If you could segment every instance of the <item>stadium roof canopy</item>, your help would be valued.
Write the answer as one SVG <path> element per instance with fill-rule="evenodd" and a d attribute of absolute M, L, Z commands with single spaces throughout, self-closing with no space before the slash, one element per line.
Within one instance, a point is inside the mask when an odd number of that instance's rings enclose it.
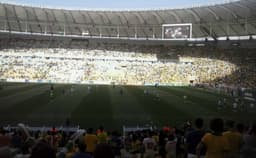
<path fill-rule="evenodd" d="M 94 37 L 115 38 L 135 38 L 158 39 L 163 39 L 163 34 L 162 33 L 164 24 L 176 24 L 191 23 L 193 28 L 192 35 L 193 38 L 199 38 L 212 37 L 214 40 L 220 37 L 241 36 L 256 35 L 256 0 L 241 0 L 224 4 L 219 4 L 211 6 L 206 6 L 182 9 L 151 10 L 125 11 L 101 11 L 53 9 L 36 7 L 32 7 L 1 3 L 0 6 L 0 28 L 1 32 L 21 33 L 32 34 L 57 35 Z"/>

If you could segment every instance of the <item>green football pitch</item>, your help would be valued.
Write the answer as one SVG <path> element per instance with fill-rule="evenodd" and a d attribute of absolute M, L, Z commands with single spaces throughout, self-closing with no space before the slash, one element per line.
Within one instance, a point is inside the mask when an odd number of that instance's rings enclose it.
<path fill-rule="evenodd" d="M 84 128 L 92 127 L 96 128 L 102 125 L 108 129 L 121 129 L 123 125 L 128 126 L 135 126 L 154 125 L 159 127 L 166 124 L 173 125 L 178 125 L 187 120 L 193 120 L 199 116 L 207 121 L 213 118 L 220 117 L 226 120 L 231 119 L 241 122 L 245 122 L 252 121 L 256 113 L 246 110 L 234 112 L 231 107 L 218 109 L 217 103 L 219 99 L 227 98 L 227 106 L 231 106 L 235 99 L 229 96 L 215 92 L 191 87 L 162 87 L 124 86 L 109 86 L 54 84 L 53 97 L 50 96 L 50 84 L 6 83 L 1 83 L 2 87 L 0 91 L 0 126 L 13 125 L 20 123 L 24 123 L 33 126 L 54 126 L 65 125 L 66 120 L 70 119 L 70 125 L 75 126 L 79 125 Z M 145 89 L 149 94 L 144 94 Z M 119 93 L 122 88 L 123 94 Z"/>

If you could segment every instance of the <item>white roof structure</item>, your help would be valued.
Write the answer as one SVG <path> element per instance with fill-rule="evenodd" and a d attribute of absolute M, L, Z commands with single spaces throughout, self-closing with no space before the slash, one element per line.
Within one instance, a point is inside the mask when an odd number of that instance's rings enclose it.
<path fill-rule="evenodd" d="M 58 34 L 94 37 L 94 36 L 103 37 L 153 38 L 160 39 L 162 38 L 162 24 L 173 24 L 192 23 L 193 27 L 192 38 L 199 38 L 210 37 L 216 39 L 219 37 L 238 36 L 256 35 L 256 0 L 241 0 L 223 4 L 219 4 L 211 6 L 204 6 L 191 8 L 181 9 L 152 10 L 114 11 L 71 10 L 43 8 L 37 7 L 32 7 L 2 3 L 0 6 L 0 29 L 9 32 L 40 33 L 38 34 Z"/>

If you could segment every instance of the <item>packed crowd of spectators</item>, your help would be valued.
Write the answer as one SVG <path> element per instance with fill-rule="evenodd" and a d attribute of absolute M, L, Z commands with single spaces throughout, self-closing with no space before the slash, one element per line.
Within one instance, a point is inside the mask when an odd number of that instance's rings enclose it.
<path fill-rule="evenodd" d="M 229 120 L 224 124 L 223 120 L 218 118 L 210 121 L 209 128 L 204 125 L 204 120 L 200 118 L 197 118 L 193 126 L 190 121 L 186 121 L 181 127 L 171 127 L 167 125 L 160 129 L 136 131 L 131 131 L 122 135 L 117 131 L 107 132 L 101 125 L 97 131 L 90 128 L 88 128 L 85 133 L 77 132 L 60 131 L 53 127 L 50 131 L 44 132 L 38 131 L 34 132 L 30 132 L 25 127 L 5 130 L 4 128 L 0 128 L 0 157 L 3 158 L 57 158 L 113 158 L 115 157 L 128 158 L 198 158 L 202 157 L 209 158 L 255 158 L 256 152 L 256 124 L 246 125 Z"/>
<path fill-rule="evenodd" d="M 8 47 L 0 49 L 0 71 L 1 79 L 11 80 L 40 81 L 45 81 L 73 83 L 93 82 L 131 84 L 135 85 L 150 84 L 166 84 L 179 83 L 184 84 L 195 83 L 200 84 L 202 83 L 226 85 L 231 86 L 233 85 L 248 88 L 255 88 L 256 82 L 254 77 L 256 73 L 254 68 L 255 64 L 255 55 L 244 52 L 233 52 L 230 50 L 223 50 L 200 48 L 187 48 L 177 49 L 161 46 L 147 46 L 123 44 L 102 44 L 83 45 L 78 42 L 69 43 L 69 49 L 64 46 L 65 42 L 53 42 L 54 44 L 45 41 L 39 42 L 35 42 L 32 46 L 33 41 L 26 42 L 18 40 L 14 43 L 10 41 Z"/>
<path fill-rule="evenodd" d="M 88 52 L 84 51 L 57 49 L 39 50 L 35 49 L 15 51 L 10 49 L 1 51 L 0 61 L 2 66 L 1 70 L 2 78 L 10 79 L 41 80 L 60 82 L 72 82 L 95 81 L 111 82 L 132 84 L 155 83 L 166 84 L 176 82 L 187 83 L 191 80 L 195 80 L 195 82 L 205 81 L 209 81 L 229 75 L 237 69 L 236 65 L 224 61 L 211 59 L 188 57 L 180 57 L 180 60 L 175 62 L 162 61 L 158 61 L 154 54 L 130 53 L 132 54 L 115 51 L 105 51 L 97 50 Z"/>

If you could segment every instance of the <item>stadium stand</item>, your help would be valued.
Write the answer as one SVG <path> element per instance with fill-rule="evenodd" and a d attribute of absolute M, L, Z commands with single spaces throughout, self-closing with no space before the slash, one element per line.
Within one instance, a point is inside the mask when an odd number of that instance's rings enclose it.
<path fill-rule="evenodd" d="M 203 84 L 214 86 L 234 87 L 234 85 L 245 88 L 255 88 L 254 71 L 255 56 L 252 50 L 247 49 L 235 51 L 237 47 L 253 47 L 253 40 L 255 32 L 255 17 L 253 13 L 256 7 L 254 1 L 243 0 L 224 4 L 181 9 L 154 10 L 140 11 L 84 11 L 53 9 L 23 6 L 1 3 L 0 7 L 1 37 L 1 60 L 5 66 L 1 71 L 1 80 L 16 81 L 39 82 L 78 83 L 89 83 L 108 84 L 113 83 L 133 85 L 153 84 L 158 83 L 164 85 L 172 84 L 181 85 L 192 83 Z M 163 25 L 168 24 L 183 24 L 190 23 L 193 27 L 192 36 L 195 41 L 176 41 L 170 42 L 163 40 Z M 145 47 L 125 41 L 110 43 L 105 41 L 106 37 L 115 40 L 125 39 L 142 40 L 142 43 L 153 43 L 157 46 L 148 45 Z M 187 46 L 187 42 L 195 47 L 202 45 L 208 48 L 174 48 L 170 45 Z M 228 48 L 233 45 L 234 49 L 219 49 L 209 48 L 207 41 L 214 47 L 222 48 L 224 43 Z M 232 38 L 242 39 L 243 36 L 246 40 L 232 40 Z M 224 36 L 227 41 L 219 41 Z M 203 42 L 197 42 L 200 37 Z M 189 51 L 193 49 L 193 54 Z M 44 60 L 40 60 L 43 56 Z M 134 43 L 141 43 L 136 41 Z"/>
<path fill-rule="evenodd" d="M 1 49 L 1 63 L 3 66 L 1 69 L 1 79 L 6 81 L 37 82 L 75 83 L 96 83 L 109 84 L 114 83 L 132 85 L 143 85 L 148 84 L 153 85 L 157 83 L 161 85 L 176 84 L 184 85 L 192 83 L 197 84 L 210 84 L 216 86 L 239 86 L 245 88 L 255 88 L 255 83 L 254 77 L 255 71 L 254 67 L 255 59 L 255 53 L 245 49 L 227 49 L 192 47 L 180 47 L 176 48 L 165 46 L 158 46 L 144 47 L 144 45 L 116 44 L 102 44 L 96 48 L 93 45 L 83 49 L 71 44 L 69 48 L 60 48 L 64 41 L 56 41 L 52 48 L 43 48 L 47 46 L 46 41 L 30 40 L 22 40 L 17 39 L 9 41 L 8 45 Z M 33 44 L 33 48 L 29 47 Z M 165 52 L 162 51 L 164 47 Z"/>

